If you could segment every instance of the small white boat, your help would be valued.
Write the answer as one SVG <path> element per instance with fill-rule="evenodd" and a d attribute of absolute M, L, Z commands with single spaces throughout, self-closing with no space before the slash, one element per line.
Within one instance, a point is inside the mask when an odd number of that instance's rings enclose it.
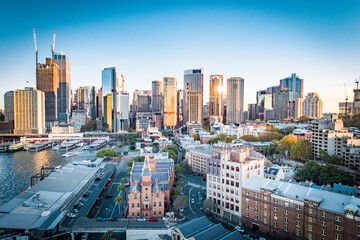
<path fill-rule="evenodd" d="M 58 151 L 60 149 L 60 145 L 57 145 L 52 148 L 54 152 L 55 151 Z"/>
<path fill-rule="evenodd" d="M 90 147 L 86 145 L 82 147 L 82 150 L 88 150 L 89 148 Z"/>
<path fill-rule="evenodd" d="M 84 147 L 85 145 L 86 144 L 82 142 L 78 144 L 77 143 L 77 147 Z"/>
<path fill-rule="evenodd" d="M 76 152 L 71 152 L 67 153 L 61 156 L 64 157 L 69 157 L 74 155 L 78 153 Z"/>

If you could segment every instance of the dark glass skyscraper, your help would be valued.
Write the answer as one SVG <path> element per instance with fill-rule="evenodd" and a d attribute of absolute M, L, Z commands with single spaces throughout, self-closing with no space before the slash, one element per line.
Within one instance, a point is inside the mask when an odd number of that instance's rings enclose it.
<path fill-rule="evenodd" d="M 103 70 L 102 71 L 102 95 L 103 99 L 102 103 L 103 109 L 102 108 L 103 121 L 104 127 L 109 131 L 116 131 L 116 108 L 115 110 L 116 104 L 116 89 L 117 83 L 116 68 L 114 67 L 110 67 Z"/>
<path fill-rule="evenodd" d="M 69 57 L 67 54 L 63 53 L 55 53 L 54 56 L 54 62 L 58 65 L 59 69 L 59 86 L 57 96 L 57 114 L 58 120 L 62 120 L 65 121 L 70 113 L 71 107 L 71 67 Z"/>
<path fill-rule="evenodd" d="M 300 79 L 297 75 L 296 77 L 296 73 L 292 73 L 291 76 L 280 80 L 280 91 L 288 91 L 289 93 L 289 101 L 293 101 L 297 99 L 298 98 L 303 98 L 303 79 Z"/>

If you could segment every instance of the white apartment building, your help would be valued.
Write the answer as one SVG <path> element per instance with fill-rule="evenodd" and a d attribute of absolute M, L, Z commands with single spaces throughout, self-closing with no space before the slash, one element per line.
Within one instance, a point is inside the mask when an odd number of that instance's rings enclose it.
<path fill-rule="evenodd" d="M 242 188 L 244 185 L 251 177 L 256 176 L 264 177 L 264 156 L 259 153 L 254 151 L 252 146 L 246 146 L 242 144 L 227 144 L 221 143 L 213 146 L 213 154 L 207 163 L 207 197 L 214 201 L 214 212 L 219 215 L 232 221 L 240 223 L 241 215 L 241 196 Z"/>
<path fill-rule="evenodd" d="M 266 127 L 255 127 L 251 125 L 242 125 L 238 126 L 234 125 L 222 125 L 219 132 L 222 133 L 227 134 L 225 135 L 239 138 L 245 135 L 249 135 L 258 136 L 264 133 L 266 129 Z"/>
<path fill-rule="evenodd" d="M 212 156 L 212 146 L 207 144 L 202 144 L 204 145 L 196 145 L 190 146 L 187 148 L 186 155 L 186 159 L 188 164 L 193 172 L 199 174 L 206 174 L 206 170 L 207 162 Z"/>
<path fill-rule="evenodd" d="M 324 116 L 321 120 L 316 120 L 312 121 L 312 141 L 311 139 L 312 152 L 315 159 L 319 159 L 320 155 L 320 149 L 324 150 L 330 155 L 336 155 L 341 156 L 341 152 L 342 140 L 353 137 L 353 133 L 343 128 L 343 123 L 337 114 L 329 114 Z"/>

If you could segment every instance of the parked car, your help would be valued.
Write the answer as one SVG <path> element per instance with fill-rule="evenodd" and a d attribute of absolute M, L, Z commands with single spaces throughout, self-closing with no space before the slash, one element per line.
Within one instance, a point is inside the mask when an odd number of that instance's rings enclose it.
<path fill-rule="evenodd" d="M 127 184 L 126 182 L 124 186 L 127 187 L 131 185 L 127 182 Z"/>
<path fill-rule="evenodd" d="M 107 219 L 109 221 L 117 221 L 117 219 L 112 217 Z"/>
<path fill-rule="evenodd" d="M 110 199 L 114 197 L 110 195 L 106 195 L 105 198 L 106 199 Z"/>
<path fill-rule="evenodd" d="M 76 213 L 80 212 L 79 211 L 79 209 L 75 208 L 73 208 L 71 212 Z"/>
<path fill-rule="evenodd" d="M 145 222 L 147 220 L 144 218 L 137 218 L 137 221 L 141 222 Z"/>
<path fill-rule="evenodd" d="M 244 233 L 246 231 L 239 226 L 236 226 L 235 229 L 236 230 L 240 232 L 240 233 Z"/>
<path fill-rule="evenodd" d="M 99 181 L 103 180 L 101 179 L 103 178 L 98 177 L 94 180 Z"/>
<path fill-rule="evenodd" d="M 97 221 L 106 221 L 106 218 L 101 217 L 97 217 L 96 220 Z"/>
<path fill-rule="evenodd" d="M 73 218 L 77 215 L 76 214 L 72 212 L 68 212 L 67 215 L 67 217 Z"/>
<path fill-rule="evenodd" d="M 191 198 L 191 204 L 194 204 L 194 200 L 195 199 Z"/>
<path fill-rule="evenodd" d="M 182 212 L 185 210 L 182 208 L 180 208 L 179 211 Z"/>
<path fill-rule="evenodd" d="M 90 196 L 86 193 L 82 195 L 84 196 L 82 197 L 88 197 Z"/>
<path fill-rule="evenodd" d="M 159 221 L 158 218 L 153 217 L 149 219 L 149 221 L 154 222 L 158 222 Z"/>
<path fill-rule="evenodd" d="M 83 202 L 82 202 L 78 202 L 77 206 L 78 205 L 82 207 L 84 204 Z"/>
<path fill-rule="evenodd" d="M 107 186 L 111 186 L 111 183 L 108 182 L 106 185 Z"/>
<path fill-rule="evenodd" d="M 199 201 L 197 204 L 198 209 L 199 208 L 201 208 L 201 203 Z"/>

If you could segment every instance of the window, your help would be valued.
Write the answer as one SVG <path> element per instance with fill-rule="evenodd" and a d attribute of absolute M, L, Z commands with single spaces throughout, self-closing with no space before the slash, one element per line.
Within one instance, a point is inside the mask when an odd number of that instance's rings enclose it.
<path fill-rule="evenodd" d="M 275 198 L 274 201 L 274 203 L 278 203 L 278 199 Z"/>
<path fill-rule="evenodd" d="M 326 222 L 325 221 L 321 221 L 321 226 L 326 227 Z"/>
<path fill-rule="evenodd" d="M 285 206 L 288 207 L 289 207 L 289 202 L 285 202 Z"/>
<path fill-rule="evenodd" d="M 249 196 L 249 191 L 246 191 L 246 196 Z"/>
<path fill-rule="evenodd" d="M 249 217 L 249 212 L 246 212 L 246 217 Z"/>
<path fill-rule="evenodd" d="M 258 220 L 258 215 L 255 215 L 254 220 L 258 221 L 256 220 Z"/>
<path fill-rule="evenodd" d="M 137 204 L 137 208 L 140 208 L 140 204 L 138 202 Z"/>
<path fill-rule="evenodd" d="M 258 201 L 254 201 L 255 206 L 258 206 Z"/>
<path fill-rule="evenodd" d="M 264 204 L 264 208 L 267 209 L 267 204 Z"/>
<path fill-rule="evenodd" d="M 309 208 L 308 211 L 309 214 L 313 214 L 313 209 Z"/>
<path fill-rule="evenodd" d="M 139 211 L 138 213 L 137 211 L 137 217 L 141 216 L 140 215 Z"/>
<path fill-rule="evenodd" d="M 300 205 L 296 205 L 296 210 L 301 210 L 301 209 Z"/>
<path fill-rule="evenodd" d="M 284 231 L 286 231 L 287 233 L 288 229 L 288 225 L 284 225 Z"/>
<path fill-rule="evenodd" d="M 159 216 L 161 216 L 161 211 L 159 211 Z"/>
<path fill-rule="evenodd" d="M 157 198 L 159 198 L 159 194 L 157 192 L 156 197 Z"/>
<path fill-rule="evenodd" d="M 246 210 L 249 210 L 249 205 L 246 205 Z"/>
<path fill-rule="evenodd" d="M 265 209 L 264 213 L 264 216 L 267 216 L 267 211 Z"/>
<path fill-rule="evenodd" d="M 264 224 L 267 224 L 267 218 L 264 218 Z"/>
<path fill-rule="evenodd" d="M 156 207 L 156 202 L 154 202 L 154 207 Z"/>
<path fill-rule="evenodd" d="M 300 227 L 300 221 L 296 221 L 296 227 Z"/>
<path fill-rule="evenodd" d="M 253 209 L 255 210 L 255 213 L 258 213 L 258 208 Z"/>
<path fill-rule="evenodd" d="M 341 231 L 341 226 L 337 225 L 335 225 L 335 229 L 338 231 Z"/>
<path fill-rule="evenodd" d="M 313 226 L 312 225 L 308 225 L 308 231 L 312 232 L 311 231 L 313 230 Z"/>
<path fill-rule="evenodd" d="M 132 203 L 132 208 L 134 208 L 134 203 Z"/>
<path fill-rule="evenodd" d="M 340 240 L 341 239 L 341 235 L 337 233 L 335 236 L 335 240 Z"/>
<path fill-rule="evenodd" d="M 274 206 L 274 210 L 276 213 L 278 208 L 276 206 L 275 208 Z"/>
<path fill-rule="evenodd" d="M 268 199 L 268 197 L 266 196 L 264 196 L 264 201 L 267 201 Z"/>
<path fill-rule="evenodd" d="M 311 216 L 310 218 L 309 216 L 308 221 L 312 223 L 313 222 L 313 218 Z"/>
<path fill-rule="evenodd" d="M 134 217 L 134 212 L 132 212 L 132 217 Z"/>
<path fill-rule="evenodd" d="M 299 219 L 300 219 L 300 214 L 296 214 L 296 218 Z"/>
<path fill-rule="evenodd" d="M 258 198 L 259 197 L 257 193 L 255 194 L 255 198 Z"/>
<path fill-rule="evenodd" d="M 335 221 L 340 222 L 341 222 L 341 218 L 339 216 L 335 216 Z"/>
<path fill-rule="evenodd" d="M 134 197 L 134 199 L 137 199 L 137 194 L 135 194 Z"/>
<path fill-rule="evenodd" d="M 158 205 L 159 205 L 159 207 L 161 207 L 161 206 L 162 205 L 160 201 Z"/>
<path fill-rule="evenodd" d="M 156 211 L 154 211 L 154 216 L 156 216 Z"/>
<path fill-rule="evenodd" d="M 321 234 L 322 236 L 326 236 L 326 230 L 325 229 L 321 229 Z"/>
<path fill-rule="evenodd" d="M 276 227 L 278 226 L 276 221 L 275 220 L 273 224 L 275 228 Z"/>
<path fill-rule="evenodd" d="M 321 217 L 326 218 L 326 213 L 325 212 L 321 212 Z"/>
<path fill-rule="evenodd" d="M 284 213 L 286 215 L 288 215 L 288 210 L 285 210 Z"/>
<path fill-rule="evenodd" d="M 284 220 L 285 223 L 288 223 L 288 217 L 285 217 Z"/>
<path fill-rule="evenodd" d="M 312 240 L 313 238 L 312 237 L 312 233 L 309 233 L 308 236 L 308 240 Z"/>
<path fill-rule="evenodd" d="M 274 219 L 277 220 L 278 218 L 277 214 L 274 214 Z"/>
<path fill-rule="evenodd" d="M 300 231 L 301 230 L 297 229 L 296 228 L 295 233 L 297 236 L 300 236 Z"/>

